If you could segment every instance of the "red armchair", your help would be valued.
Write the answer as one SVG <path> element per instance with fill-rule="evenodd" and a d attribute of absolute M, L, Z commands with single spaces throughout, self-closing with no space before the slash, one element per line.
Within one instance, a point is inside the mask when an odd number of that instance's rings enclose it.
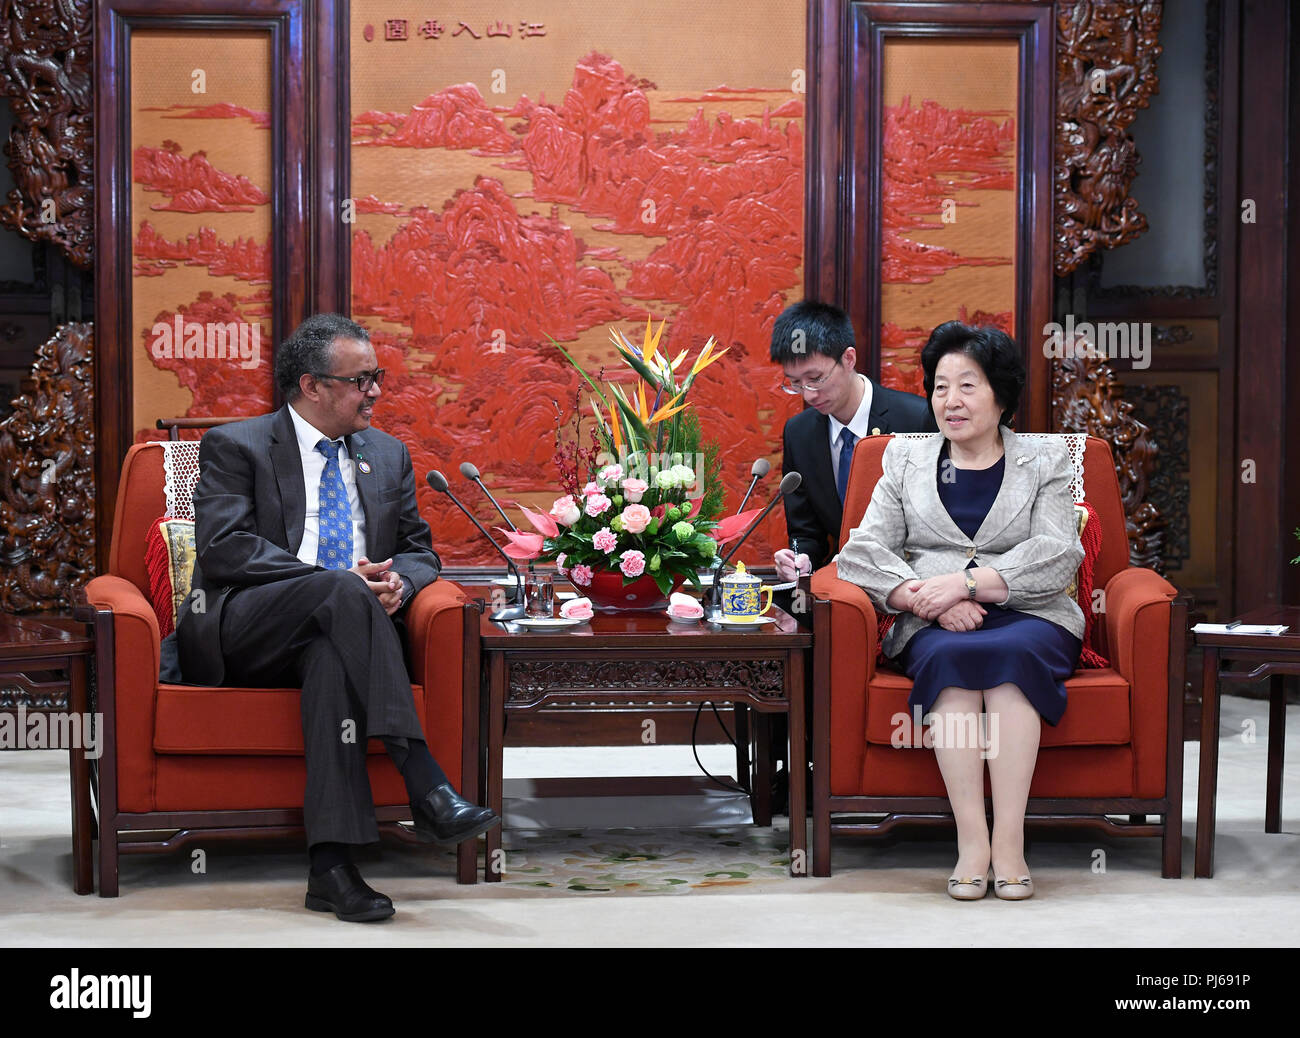
<path fill-rule="evenodd" d="M 1097 510 L 1102 526 L 1102 545 L 1094 568 L 1094 587 L 1104 589 L 1104 612 L 1093 625 L 1093 646 L 1111 662 L 1108 668 L 1079 670 L 1066 682 L 1069 706 L 1057 727 L 1045 725 L 1027 808 L 1027 821 L 1089 827 L 1113 836 L 1161 836 L 1163 877 L 1181 876 L 1183 672 L 1187 606 L 1174 587 L 1152 570 L 1129 566 L 1125 516 L 1110 447 L 1104 440 L 1088 437 L 1084 457 L 1085 499 Z M 952 816 L 933 750 L 892 745 L 895 714 L 909 715 L 910 680 L 891 665 L 877 666 L 877 616 L 863 589 L 838 578 L 833 562 L 810 579 L 814 603 L 814 681 L 813 872 L 830 876 L 832 835 L 883 836 L 901 824 L 945 824 Z M 855 450 L 844 510 L 840 544 L 861 521 L 881 472 L 881 458 L 890 436 L 864 438 Z"/>
<path fill-rule="evenodd" d="M 150 600 L 144 548 L 150 527 L 165 510 L 162 444 L 131 446 L 123 463 L 107 572 L 88 583 L 85 596 L 94 610 L 98 709 L 104 714 L 104 750 L 99 773 L 100 896 L 118 896 L 118 854 L 171 852 L 200 841 L 300 832 L 305 774 L 298 689 L 210 688 L 159 683 L 160 631 Z M 430 749 L 457 788 L 472 801 L 478 799 L 478 614 L 457 585 L 440 580 L 422 590 L 410 605 L 407 620 L 416 685 L 411 686 Z M 395 822 L 411 817 L 404 783 L 377 739 L 369 742 L 368 771 L 381 830 L 411 839 Z M 474 883 L 477 845 L 471 840 L 458 847 L 458 881 Z"/>

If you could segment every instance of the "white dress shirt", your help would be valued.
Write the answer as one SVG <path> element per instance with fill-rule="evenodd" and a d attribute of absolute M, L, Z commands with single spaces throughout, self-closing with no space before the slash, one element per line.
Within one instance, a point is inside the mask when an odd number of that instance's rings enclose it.
<path fill-rule="evenodd" d="M 862 380 L 864 387 L 863 397 L 856 412 L 849 422 L 848 427 L 858 440 L 872 433 L 869 424 L 873 393 L 873 383 L 864 375 L 858 372 L 857 377 Z M 830 447 L 833 471 L 838 485 L 841 447 L 840 434 L 845 425 L 832 415 L 828 415 L 829 423 Z"/>
<path fill-rule="evenodd" d="M 319 506 L 320 484 L 327 459 L 315 448 L 322 438 L 329 439 L 301 416 L 290 403 L 289 409 L 296 433 L 303 468 L 306 509 L 302 541 L 295 554 L 304 563 L 316 566 L 319 541 Z M 354 463 L 348 452 L 345 440 L 338 453 L 341 476 L 346 489 L 352 517 L 353 531 L 353 565 L 362 556 L 370 557 L 366 548 L 366 522 L 357 491 Z"/>

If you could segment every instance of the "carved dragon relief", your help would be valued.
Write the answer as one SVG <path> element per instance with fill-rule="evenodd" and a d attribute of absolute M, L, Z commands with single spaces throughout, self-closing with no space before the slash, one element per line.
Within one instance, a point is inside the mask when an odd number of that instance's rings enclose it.
<path fill-rule="evenodd" d="M 0 425 L 0 609 L 12 612 L 71 611 L 75 592 L 93 575 L 95 560 L 95 520 L 92 339 L 90 324 L 67 324 L 40 347 L 24 393 L 14 400 L 14 411 Z"/>
<path fill-rule="evenodd" d="M 1057 91 L 1055 148 L 1054 267 L 1057 277 L 1069 274 L 1098 249 L 1111 249 L 1134 239 L 1147 229 L 1147 220 L 1129 193 L 1140 159 L 1128 129 L 1139 109 L 1147 107 L 1158 86 L 1156 64 L 1162 49 L 1158 42 L 1163 0 L 1062 0 L 1057 7 Z"/>
<path fill-rule="evenodd" d="M 93 262 L 93 228 L 92 37 L 92 0 L 5 0 L 0 16 L 0 88 L 8 95 L 17 120 L 5 148 L 16 185 L 0 210 L 0 222 L 34 241 L 48 240 L 60 246 L 77 266 L 90 270 Z"/>
<path fill-rule="evenodd" d="M 1062 432 L 1081 432 L 1104 439 L 1111 444 L 1125 512 L 1131 564 L 1164 572 L 1163 531 L 1168 522 L 1147 498 L 1148 484 L 1154 471 L 1159 447 L 1152 441 L 1149 428 L 1132 416 L 1133 404 L 1127 401 L 1111 367 L 1098 357 L 1074 355 L 1052 362 L 1052 429 Z"/>

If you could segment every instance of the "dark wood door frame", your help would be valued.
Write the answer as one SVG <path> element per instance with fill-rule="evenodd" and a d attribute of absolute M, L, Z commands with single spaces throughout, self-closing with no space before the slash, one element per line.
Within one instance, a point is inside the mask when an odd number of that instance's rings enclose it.
<path fill-rule="evenodd" d="M 1050 410 L 1050 362 L 1039 347 L 1052 310 L 1052 176 L 1055 81 L 1054 12 L 1051 4 L 1013 3 L 938 3 L 921 5 L 850 0 L 810 0 L 807 27 L 810 77 L 806 122 L 805 295 L 841 306 L 850 314 L 861 342 L 859 369 L 878 379 L 880 366 L 880 287 L 881 201 L 880 137 L 882 122 L 881 68 L 884 42 L 891 37 L 959 39 L 1014 39 L 1020 43 L 1017 183 L 1018 237 L 1016 249 L 1016 336 L 1024 350 L 1029 376 L 1019 415 L 1021 428 L 1047 430 Z"/>

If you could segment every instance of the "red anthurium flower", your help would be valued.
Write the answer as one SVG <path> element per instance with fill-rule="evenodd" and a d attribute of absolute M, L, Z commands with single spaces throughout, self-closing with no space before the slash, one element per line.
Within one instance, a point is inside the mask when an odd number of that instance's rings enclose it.
<path fill-rule="evenodd" d="M 542 550 L 544 538 L 539 534 L 518 533 L 497 527 L 497 531 L 505 536 L 509 542 L 503 549 L 506 555 L 514 559 L 526 561 L 537 558 Z"/>
<path fill-rule="evenodd" d="M 763 509 L 755 508 L 720 520 L 710 534 L 720 545 L 734 539 L 742 534 L 746 528 L 758 515 Z"/>
<path fill-rule="evenodd" d="M 665 515 L 666 505 L 660 504 L 649 510 L 652 517 L 658 518 L 662 519 Z"/>
<path fill-rule="evenodd" d="M 535 528 L 546 537 L 554 538 L 559 535 L 559 526 L 549 515 L 535 512 L 523 505 L 518 505 L 520 509 Z"/>

